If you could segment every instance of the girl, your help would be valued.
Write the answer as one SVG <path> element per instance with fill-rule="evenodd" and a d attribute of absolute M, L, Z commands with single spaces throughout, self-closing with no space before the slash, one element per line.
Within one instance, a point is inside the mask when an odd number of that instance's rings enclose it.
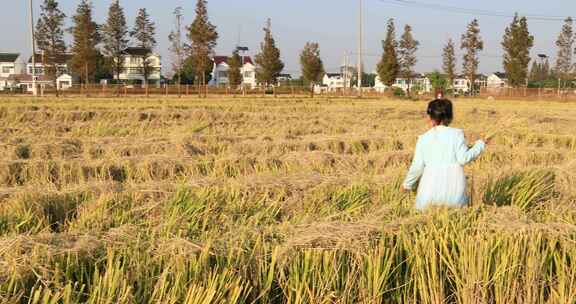
<path fill-rule="evenodd" d="M 417 143 L 413 161 L 403 185 L 404 189 L 409 191 L 414 189 L 415 184 L 420 180 L 416 200 L 416 209 L 421 210 L 433 205 L 453 207 L 462 207 L 468 205 L 468 198 L 466 192 L 466 178 L 464 174 L 463 166 L 475 160 L 485 149 L 486 144 L 485 140 L 478 140 L 472 148 L 468 147 L 462 130 L 448 127 L 453 119 L 453 109 L 451 101 L 444 99 L 437 99 L 429 103 L 427 112 L 429 119 L 430 130 L 419 137 Z"/>

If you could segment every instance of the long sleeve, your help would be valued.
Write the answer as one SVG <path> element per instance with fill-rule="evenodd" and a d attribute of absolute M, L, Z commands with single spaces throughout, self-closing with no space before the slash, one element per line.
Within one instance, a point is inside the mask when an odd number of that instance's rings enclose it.
<path fill-rule="evenodd" d="M 416 145 L 414 157 L 412 163 L 405 179 L 403 183 L 403 187 L 408 190 L 412 190 L 417 182 L 419 180 L 423 173 L 425 165 L 423 157 L 422 141 L 419 139 Z"/>
<path fill-rule="evenodd" d="M 477 141 L 471 149 L 466 142 L 463 131 L 459 131 L 457 136 L 458 136 L 456 144 L 456 154 L 457 160 L 460 165 L 465 165 L 473 161 L 478 158 L 485 148 L 485 143 L 481 140 Z"/>

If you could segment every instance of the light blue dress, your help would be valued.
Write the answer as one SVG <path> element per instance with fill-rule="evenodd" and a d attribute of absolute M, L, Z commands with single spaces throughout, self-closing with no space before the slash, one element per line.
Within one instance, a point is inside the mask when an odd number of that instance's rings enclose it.
<path fill-rule="evenodd" d="M 438 205 L 452 207 L 462 207 L 468 205 L 468 199 L 466 187 L 466 178 L 464 173 L 463 166 L 475 160 L 485 149 L 485 143 L 479 139 L 471 149 L 467 144 L 462 130 L 443 126 L 436 126 L 420 136 L 417 142 L 414 158 L 403 185 L 405 189 L 412 190 L 419 181 L 416 203 L 417 210 L 423 210 L 432 205 Z"/>

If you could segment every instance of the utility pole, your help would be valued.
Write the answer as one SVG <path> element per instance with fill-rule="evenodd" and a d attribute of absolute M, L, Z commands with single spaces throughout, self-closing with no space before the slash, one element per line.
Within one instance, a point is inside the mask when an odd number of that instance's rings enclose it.
<path fill-rule="evenodd" d="M 33 91 L 32 89 L 33 96 L 37 96 L 36 77 L 36 70 L 35 57 L 36 53 L 35 48 L 35 34 L 34 25 L 33 4 L 33 0 L 29 0 L 30 25 L 31 38 L 32 56 L 32 81 Z"/>
<path fill-rule="evenodd" d="M 183 62 L 182 58 L 181 35 L 181 25 L 182 9 L 181 7 L 177 7 L 174 12 L 176 19 L 176 38 L 175 36 L 177 47 L 176 45 L 177 61 L 177 67 L 178 65 L 177 74 L 177 80 L 178 94 L 181 98 L 181 89 Z"/>
<path fill-rule="evenodd" d="M 348 54 L 347 50 L 344 54 L 344 67 L 342 71 L 343 76 L 344 80 L 344 87 L 343 89 L 345 94 L 347 92 L 348 86 Z"/>
<path fill-rule="evenodd" d="M 358 0 L 359 2 L 359 31 L 358 52 L 358 68 L 357 66 L 358 72 L 358 85 L 357 83 L 358 89 L 358 96 L 362 96 L 362 67 L 363 39 L 363 15 L 362 0 Z"/>

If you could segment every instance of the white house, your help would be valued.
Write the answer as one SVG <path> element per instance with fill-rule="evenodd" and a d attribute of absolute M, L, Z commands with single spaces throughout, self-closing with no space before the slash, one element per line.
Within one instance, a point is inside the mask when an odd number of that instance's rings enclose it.
<path fill-rule="evenodd" d="M 323 78 L 322 83 L 323 86 L 327 87 L 328 91 L 335 91 L 350 87 L 350 79 L 345 79 L 344 75 L 340 73 L 326 73 Z"/>
<path fill-rule="evenodd" d="M 419 93 L 430 93 L 432 90 L 432 85 L 429 78 L 424 75 L 417 74 L 410 81 L 405 78 L 397 78 L 392 86 L 393 87 L 402 89 L 406 93 L 409 87 L 412 92 Z M 374 89 L 378 92 L 383 92 L 389 87 L 381 81 L 379 76 L 377 75 L 375 80 L 375 84 Z"/>
<path fill-rule="evenodd" d="M 457 75 L 453 81 L 453 84 L 452 88 L 454 92 L 454 93 L 461 94 L 465 95 L 469 93 L 471 90 L 470 80 L 465 76 L 461 75 Z M 476 75 L 474 83 L 477 88 L 485 88 L 487 85 L 487 79 L 485 75 L 479 74 L 480 75 Z"/>
<path fill-rule="evenodd" d="M 29 92 L 32 92 L 33 85 L 32 82 L 32 75 L 33 69 L 35 66 L 35 74 L 37 77 L 37 85 L 42 89 L 49 86 L 53 86 L 54 84 L 46 75 L 46 71 L 44 63 L 44 59 L 42 54 L 36 54 L 34 66 L 32 62 L 32 57 L 30 57 L 26 65 L 26 75 L 16 74 L 14 78 L 20 85 L 22 87 Z M 67 54 L 61 56 L 56 65 L 58 78 L 57 76 L 55 83 L 58 90 L 64 90 L 73 86 L 73 78 L 70 74 L 70 70 L 68 66 L 68 62 L 73 55 Z"/>
<path fill-rule="evenodd" d="M 68 61 L 71 59 L 72 55 L 68 54 L 64 54 L 66 55 L 62 55 L 57 64 L 56 63 L 57 74 L 65 74 L 70 73 L 68 65 Z M 35 71 L 37 76 L 41 76 L 45 75 L 45 70 L 44 59 L 42 54 L 36 54 L 35 59 Z M 31 55 L 26 65 L 26 74 L 32 74 L 33 68 L 32 59 Z"/>
<path fill-rule="evenodd" d="M 15 83 L 8 78 L 12 75 L 21 73 L 16 62 L 20 55 L 21 54 L 15 53 L 0 53 L 0 91 L 14 87 Z"/>
<path fill-rule="evenodd" d="M 119 80 L 122 82 L 134 82 L 140 84 L 145 84 L 144 60 L 146 60 L 148 67 L 148 84 L 153 85 L 159 85 L 161 81 L 161 73 L 162 67 L 160 55 L 151 52 L 149 49 L 137 47 L 130 47 L 123 50 L 124 58 L 124 65 L 123 69 L 119 75 Z M 116 74 L 113 79 L 117 79 Z"/>
<path fill-rule="evenodd" d="M 224 87 L 229 85 L 228 77 L 229 63 L 228 65 L 229 56 L 214 56 L 213 61 L 213 66 L 212 79 L 210 80 L 209 85 L 214 86 Z M 257 86 L 256 77 L 256 68 L 250 56 L 241 56 L 242 64 L 241 70 L 242 78 L 242 86 L 253 88 Z"/>
<path fill-rule="evenodd" d="M 284 83 L 289 82 L 293 79 L 291 74 L 280 74 L 279 76 L 278 74 L 277 81 L 280 83 Z"/>
<path fill-rule="evenodd" d="M 507 75 L 504 73 L 497 72 L 487 77 L 487 87 L 489 90 L 492 89 L 497 89 L 508 88 L 508 82 Z"/>

